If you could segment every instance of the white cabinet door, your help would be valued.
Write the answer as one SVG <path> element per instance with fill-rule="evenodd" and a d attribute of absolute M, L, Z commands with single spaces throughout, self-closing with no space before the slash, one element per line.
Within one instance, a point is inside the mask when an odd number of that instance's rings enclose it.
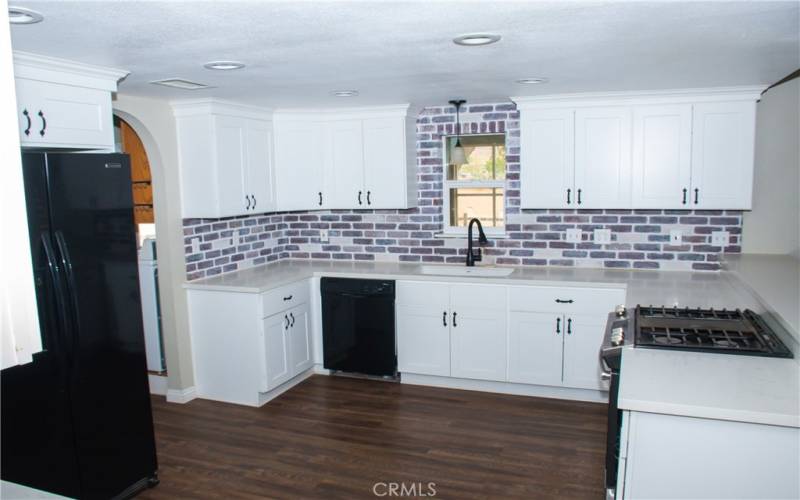
<path fill-rule="evenodd" d="M 286 122 L 275 120 L 275 165 L 278 209 L 282 211 L 287 210 L 306 210 L 327 208 L 328 199 L 323 191 L 325 153 L 323 149 L 325 142 L 325 129 L 322 123 L 306 121 L 294 121 Z"/>
<path fill-rule="evenodd" d="M 402 373 L 409 373 L 444 376 L 450 376 L 451 372 L 450 359 L 450 339 L 449 314 L 445 307 L 433 305 L 427 306 L 397 304 L 396 309 L 398 360 L 398 371 Z"/>
<path fill-rule="evenodd" d="M 248 119 L 246 123 L 246 134 L 245 138 L 246 154 L 245 193 L 250 195 L 252 201 L 250 211 L 254 213 L 261 213 L 274 211 L 276 207 L 273 156 L 272 150 L 273 136 L 271 123 L 265 121 Z"/>
<path fill-rule="evenodd" d="M 631 111 L 629 107 L 610 107 L 584 108 L 575 111 L 575 198 L 572 208 L 629 208 L 631 203 Z"/>
<path fill-rule="evenodd" d="M 292 368 L 292 377 L 302 372 L 313 366 L 310 320 L 310 309 L 307 303 L 293 308 L 288 311 L 290 326 L 289 330 L 290 342 L 290 356 Z"/>
<path fill-rule="evenodd" d="M 405 137 L 405 120 L 401 118 L 374 118 L 363 120 L 364 170 L 365 208 L 375 209 L 396 208 L 405 208 L 408 204 L 407 186 L 408 178 Z"/>
<path fill-rule="evenodd" d="M 468 308 L 462 309 L 453 304 L 451 318 L 451 375 L 455 377 L 485 380 L 507 381 L 507 351 L 506 314 L 505 310 L 473 309 Z"/>
<path fill-rule="evenodd" d="M 509 382 L 559 386 L 562 382 L 562 354 L 564 338 L 564 319 L 561 314 L 553 313 L 511 312 L 509 316 L 509 344 L 508 348 L 509 364 Z"/>
<path fill-rule="evenodd" d="M 215 124 L 216 144 L 217 189 L 218 197 L 219 217 L 231 216 L 249 213 L 253 203 L 248 199 L 249 193 L 245 188 L 246 156 L 245 119 L 221 115 L 217 115 L 214 119 Z"/>
<path fill-rule="evenodd" d="M 563 385 L 569 387 L 599 390 L 608 390 L 607 384 L 600 379 L 601 367 L 599 359 L 599 352 L 603 339 L 605 327 L 605 318 L 594 315 L 566 315 L 566 334 L 564 338 L 563 371 Z"/>
<path fill-rule="evenodd" d="M 754 159 L 755 121 L 756 106 L 754 102 L 695 103 L 693 110 L 692 167 L 691 208 L 718 209 L 751 209 Z"/>
<path fill-rule="evenodd" d="M 691 104 L 677 104 L 679 105 L 639 106 L 634 108 L 633 129 L 632 208 L 689 208 L 689 193 L 691 177 L 691 166 L 692 108 Z"/>
<path fill-rule="evenodd" d="M 361 120 L 338 120 L 327 123 L 328 131 L 328 138 L 327 156 L 329 160 L 326 170 L 326 193 L 329 198 L 327 207 L 340 209 L 361 208 L 366 208 L 366 195 L 364 191 L 364 152 Z"/>
<path fill-rule="evenodd" d="M 280 313 L 264 319 L 262 352 L 263 366 L 263 377 L 266 383 L 265 392 L 273 389 L 292 377 L 292 369 L 290 357 L 289 335 L 288 330 L 290 322 L 288 314 Z"/>
<path fill-rule="evenodd" d="M 56 147 L 84 147 L 110 150 L 114 148 L 113 127 L 113 118 L 110 93 L 106 91 L 17 78 L 16 84 L 18 105 L 20 108 L 21 144 L 42 147 L 49 145 Z M 23 111 L 28 111 L 28 116 L 23 115 Z M 23 133 L 28 129 L 28 134 Z"/>
<path fill-rule="evenodd" d="M 521 170 L 520 174 L 521 188 L 521 207 L 533 209 L 538 208 L 573 208 L 575 199 L 574 192 L 575 141 L 574 110 L 537 110 L 524 112 L 521 119 Z"/>

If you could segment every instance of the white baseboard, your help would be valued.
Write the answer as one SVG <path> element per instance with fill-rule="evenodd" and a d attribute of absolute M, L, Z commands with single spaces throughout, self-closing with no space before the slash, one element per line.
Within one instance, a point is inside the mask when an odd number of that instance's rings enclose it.
<path fill-rule="evenodd" d="M 323 364 L 315 364 L 313 367 L 313 371 L 315 374 L 324 375 L 330 375 L 330 370 L 326 369 L 325 369 Z"/>
<path fill-rule="evenodd" d="M 593 390 L 543 386 L 513 383 L 477 380 L 403 373 L 401 377 L 401 383 L 405 384 L 431 386 L 454 389 L 488 392 L 559 399 L 608 403 L 608 392 Z"/>
<path fill-rule="evenodd" d="M 149 389 L 151 394 L 163 396 L 167 395 L 167 377 L 162 375 L 148 374 Z"/>
<path fill-rule="evenodd" d="M 305 380 L 316 373 L 313 367 L 309 369 L 270 391 L 265 393 L 258 393 L 258 406 L 262 406 L 272 400 L 284 393 Z"/>
<path fill-rule="evenodd" d="M 172 389 L 168 389 L 166 393 L 166 398 L 167 402 L 182 404 L 187 403 L 197 397 L 196 390 L 194 386 L 188 388 L 180 390 Z"/>

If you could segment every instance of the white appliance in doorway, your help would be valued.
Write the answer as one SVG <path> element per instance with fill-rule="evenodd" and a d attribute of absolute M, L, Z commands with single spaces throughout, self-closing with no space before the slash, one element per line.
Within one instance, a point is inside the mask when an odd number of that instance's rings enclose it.
<path fill-rule="evenodd" d="M 149 371 L 161 373 L 166 371 L 166 365 L 163 353 L 163 342 L 161 328 L 161 317 L 158 293 L 158 270 L 156 258 L 156 240 L 152 238 L 145 238 L 139 250 L 138 259 L 140 288 L 147 366 Z"/>

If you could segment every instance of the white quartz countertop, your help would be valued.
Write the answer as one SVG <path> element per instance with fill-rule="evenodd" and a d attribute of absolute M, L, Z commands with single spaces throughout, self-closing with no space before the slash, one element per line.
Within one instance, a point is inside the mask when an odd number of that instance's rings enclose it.
<path fill-rule="evenodd" d="M 683 352 L 661 349 L 627 348 L 623 350 L 618 405 L 620 409 L 656 413 L 794 427 L 800 427 L 800 364 L 797 359 L 771 358 L 754 356 L 707 353 Z"/>
<path fill-rule="evenodd" d="M 721 308 L 750 307 L 753 299 L 750 295 L 741 293 L 723 273 L 699 273 L 693 272 L 553 267 L 535 267 L 515 268 L 510 275 L 503 277 L 466 277 L 423 274 L 422 265 L 411 263 L 373 263 L 302 260 L 282 260 L 277 262 L 204 279 L 185 283 L 184 287 L 188 289 L 227 291 L 249 293 L 261 293 L 297 281 L 317 276 L 428 281 L 438 281 L 522 285 L 627 288 L 627 306 L 633 306 L 637 304 Z"/>
<path fill-rule="evenodd" d="M 786 255 L 744 254 L 730 254 L 724 256 L 723 267 L 728 273 L 747 288 L 749 292 L 755 296 L 764 307 L 764 311 L 758 311 L 763 315 L 768 315 L 787 330 L 800 342 L 800 260 L 794 256 Z"/>

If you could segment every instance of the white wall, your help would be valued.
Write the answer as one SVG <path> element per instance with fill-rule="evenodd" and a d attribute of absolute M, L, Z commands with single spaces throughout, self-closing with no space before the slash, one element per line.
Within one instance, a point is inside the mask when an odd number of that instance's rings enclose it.
<path fill-rule="evenodd" d="M 175 121 L 168 101 L 118 95 L 113 103 L 114 112 L 127 121 L 135 130 L 143 142 L 151 168 L 157 241 L 157 256 L 159 271 L 160 293 L 165 354 L 168 373 L 168 388 L 172 391 L 183 391 L 194 386 L 194 379 L 188 321 L 188 310 L 185 291 L 182 287 L 185 277 L 185 264 L 181 210 L 181 196 L 179 180 L 177 140 Z"/>
<path fill-rule="evenodd" d="M 755 155 L 755 170 L 752 212 L 745 212 L 743 220 L 743 238 L 742 249 L 744 253 L 794 254 L 800 256 L 800 79 L 795 79 L 767 91 L 757 106 L 757 125 Z"/>

